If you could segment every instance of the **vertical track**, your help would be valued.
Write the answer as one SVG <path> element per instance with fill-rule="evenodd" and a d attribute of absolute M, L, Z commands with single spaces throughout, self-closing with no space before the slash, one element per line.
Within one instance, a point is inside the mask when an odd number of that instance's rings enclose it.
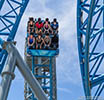
<path fill-rule="evenodd" d="M 28 65 L 29 65 L 32 72 L 37 79 L 40 84 L 41 85 L 49 100 L 57 100 L 57 93 L 56 78 L 56 57 L 39 57 L 29 56 L 26 51 L 26 44 L 25 47 L 25 59 Z M 24 87 L 24 99 L 27 100 L 32 100 L 30 99 L 34 100 L 37 100 L 35 96 L 32 92 L 27 83 L 28 82 L 25 82 Z"/>
<path fill-rule="evenodd" d="M 57 95 L 56 90 L 56 74 L 55 71 L 56 73 L 55 68 L 54 64 L 55 66 L 54 62 L 55 58 L 41 58 L 41 62 L 43 63 L 39 64 L 38 63 L 38 59 L 41 57 L 37 58 L 39 57 L 34 57 L 34 63 L 35 61 L 34 68 L 32 70 L 33 73 L 41 85 L 47 96 L 49 100 L 57 100 L 57 96 L 55 95 Z M 29 91 L 28 90 L 29 88 L 27 83 L 25 83 L 25 100 L 30 100 L 31 97 L 32 99 L 33 100 L 37 100 L 35 96 L 33 94 L 31 90 L 30 89 L 30 93 L 28 93 Z M 31 94 L 29 98 L 27 99 L 26 99 L 29 94 Z M 29 60 L 29 57 L 24 56 L 27 57 L 25 58 Z M 32 61 L 33 57 L 30 61 L 32 64 Z M 31 64 L 27 62 L 30 66 Z M 41 73 L 40 71 L 41 69 Z M 27 90 L 26 88 L 27 86 Z"/>
<path fill-rule="evenodd" d="M 104 0 L 77 0 L 77 33 L 78 47 L 79 55 L 80 65 L 81 73 L 83 84 L 85 96 L 86 100 L 93 100 L 104 99 L 101 95 L 104 87 L 104 75 L 103 77 L 104 71 L 102 71 L 103 66 L 104 52 L 103 46 L 104 44 L 104 40 L 103 42 L 104 36 L 103 38 L 104 30 Z"/>

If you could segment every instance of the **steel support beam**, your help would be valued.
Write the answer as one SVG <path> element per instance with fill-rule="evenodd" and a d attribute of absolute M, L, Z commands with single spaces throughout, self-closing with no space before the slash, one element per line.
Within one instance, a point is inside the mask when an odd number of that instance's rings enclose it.
<path fill-rule="evenodd" d="M 11 69 L 10 71 L 11 73 L 11 70 L 12 70 L 10 66 L 14 66 L 15 64 L 14 62 L 16 61 L 16 64 L 18 68 L 21 73 L 22 74 L 24 78 L 30 86 L 33 91 L 34 94 L 35 92 L 35 94 L 39 100 L 48 100 L 44 92 L 38 82 L 34 76 L 31 72 L 28 66 L 24 61 L 20 55 L 18 51 L 12 43 L 7 43 L 5 44 L 4 42 L 4 48 L 5 46 L 7 51 L 10 50 L 8 53 L 10 53 L 11 55 L 7 57 L 10 57 L 7 63 L 6 69 L 7 68 L 9 67 Z M 5 74 L 7 74 L 7 78 L 7 79 L 2 81 L 5 81 L 2 83 L 3 85 L 0 89 L 4 91 L 0 93 L 2 94 L 0 96 L 2 98 L 7 97 L 8 93 L 8 92 L 4 92 L 6 91 L 9 91 L 9 89 L 6 90 L 5 91 L 3 90 L 3 88 L 4 90 L 7 85 L 9 88 L 12 80 L 11 74 L 9 73 L 9 76 L 8 75 L 8 73 L 6 73 L 4 73 L 3 76 L 5 76 L 6 77 L 6 75 Z M 12 55 L 11 52 L 11 51 L 15 53 Z M 0 99 L 1 100 L 6 100 L 6 98 L 4 99 Z M 10 80 L 11 81 L 6 82 L 8 81 L 6 80 Z M 15 59 L 12 58 L 16 57 L 15 58 Z M 4 93 L 6 94 L 4 95 L 3 93 Z M 8 77 L 10 78 L 8 79 L 8 78 Z"/>
<path fill-rule="evenodd" d="M 104 81 L 104 75 L 102 75 L 100 76 L 95 79 L 91 81 L 91 88 L 103 83 Z"/>
<path fill-rule="evenodd" d="M 16 57 L 14 51 L 9 48 L 6 50 L 11 51 L 8 56 L 8 57 L 5 68 L 4 69 L 2 73 L 2 80 L 0 86 L 0 100 L 7 100 L 8 93 L 10 88 L 11 83 L 14 78 L 14 72 L 16 61 Z"/>
<path fill-rule="evenodd" d="M 36 79 L 30 71 L 29 67 L 28 66 L 24 61 L 17 50 L 15 50 L 17 58 L 17 66 L 24 78 L 28 83 L 33 91 L 35 93 L 33 94 L 37 94 L 36 95 L 39 100 L 48 100 L 47 97 L 46 97 L 44 92 Z M 15 49 L 16 49 L 16 48 L 15 47 Z"/>
<path fill-rule="evenodd" d="M 10 88 L 11 83 L 14 78 L 14 73 L 13 73 L 15 69 L 15 66 L 16 64 L 19 70 L 23 76 L 24 78 L 30 86 L 34 94 L 37 96 L 38 100 L 48 100 L 43 90 L 38 82 L 34 76 L 31 72 L 28 66 L 24 61 L 20 55 L 18 51 L 15 47 L 12 42 L 4 42 L 3 47 L 6 51 L 7 49 L 8 55 L 9 53 L 5 68 L 4 69 L 2 75 L 2 81 L 0 85 L 0 100 L 7 100 L 8 93 Z M 2 39 L 0 40 L 1 42 L 2 40 Z"/>
<path fill-rule="evenodd" d="M 86 93 L 86 98 L 90 98 L 88 100 L 92 99 L 89 97 L 91 97 L 91 93 L 90 89 L 91 91 L 90 87 L 89 74 L 89 47 L 90 33 L 92 21 L 92 18 L 95 5 L 95 0 L 91 0 L 90 10 L 89 11 L 88 22 L 86 34 L 86 37 L 85 44 L 86 42 L 85 46 L 86 50 L 85 48 L 85 86 L 86 90 L 85 93 L 86 91 L 85 95 Z"/>
<path fill-rule="evenodd" d="M 0 0 L 0 11 L 3 5 L 5 0 Z"/>

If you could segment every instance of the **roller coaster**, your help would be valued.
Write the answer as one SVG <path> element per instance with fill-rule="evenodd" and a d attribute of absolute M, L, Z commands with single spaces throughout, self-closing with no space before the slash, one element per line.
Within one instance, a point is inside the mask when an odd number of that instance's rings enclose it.
<path fill-rule="evenodd" d="M 57 96 L 56 75 L 56 58 L 59 53 L 59 49 L 51 47 L 52 48 L 44 48 L 45 46 L 41 47 L 35 46 L 35 48 L 29 48 L 28 37 L 28 35 L 27 35 L 25 45 L 25 62 L 22 58 L 15 46 L 17 44 L 14 40 L 19 25 L 24 12 L 29 2 L 29 0 L 0 0 L 0 73 L 2 77 L 1 83 L 0 86 L 0 100 L 7 100 L 8 93 L 11 85 L 12 80 L 15 78 L 14 72 L 15 68 L 16 65 L 23 76 L 25 80 L 24 91 L 24 99 L 27 100 L 57 100 Z M 104 75 L 102 70 L 103 64 L 104 55 L 103 51 L 104 35 L 104 0 L 77 0 L 77 34 L 78 46 L 79 58 L 81 73 L 84 91 L 86 100 L 99 100 L 100 96 L 103 94 L 104 84 Z M 33 28 L 27 28 L 27 34 L 32 33 L 31 32 Z M 33 35 L 36 39 L 37 35 L 37 34 Z M 48 36 L 52 38 L 52 34 Z M 45 35 L 42 36 L 45 37 Z M 38 44 L 33 44 L 36 45 Z"/>
<path fill-rule="evenodd" d="M 47 17 L 45 21 L 40 19 L 39 17 L 37 21 L 36 19 L 35 22 L 33 17 L 30 17 L 27 26 L 27 35 L 25 45 L 25 59 L 27 63 L 30 68 L 30 69 L 40 84 L 42 88 L 47 96 L 49 100 L 57 100 L 56 85 L 56 57 L 59 53 L 58 46 L 58 27 L 58 22 L 56 22 L 56 18 L 54 19 L 55 23 L 55 29 L 52 28 L 49 20 Z M 29 87 L 28 83 L 26 81 L 25 83 L 25 100 L 30 100 L 30 98 L 38 100 L 36 98 Z M 52 23 L 54 23 L 53 21 Z"/>

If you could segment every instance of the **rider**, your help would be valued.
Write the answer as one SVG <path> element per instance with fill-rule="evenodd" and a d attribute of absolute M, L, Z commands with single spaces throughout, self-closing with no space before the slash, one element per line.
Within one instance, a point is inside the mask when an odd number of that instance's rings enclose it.
<path fill-rule="evenodd" d="M 48 18 L 46 18 L 44 24 L 43 28 L 44 32 L 44 34 L 51 33 L 51 29 L 50 22 Z"/>
<path fill-rule="evenodd" d="M 51 49 L 52 49 L 56 50 L 59 46 L 59 37 L 56 33 L 52 38 L 51 45 Z"/>
<path fill-rule="evenodd" d="M 36 37 L 36 49 L 42 49 L 44 44 L 44 41 L 41 34 L 38 34 L 38 37 Z"/>
<path fill-rule="evenodd" d="M 51 42 L 51 38 L 50 38 L 48 33 L 47 33 L 44 38 L 44 48 L 46 49 L 50 49 Z"/>
<path fill-rule="evenodd" d="M 27 30 L 30 35 L 33 35 L 35 31 L 35 29 L 34 18 L 32 17 L 30 17 L 28 22 L 28 26 Z"/>
<path fill-rule="evenodd" d="M 36 27 L 36 34 L 41 34 L 42 32 L 43 27 L 43 23 L 41 19 L 42 18 L 38 18 L 38 20 L 35 25 Z"/>
<path fill-rule="evenodd" d="M 55 19 L 54 17 L 53 22 L 51 22 L 52 33 L 55 34 L 59 33 L 58 32 L 59 25 L 56 18 Z"/>
<path fill-rule="evenodd" d="M 31 35 L 27 38 L 28 40 L 28 45 L 29 49 L 34 49 L 35 47 L 35 37 L 34 39 L 33 35 Z"/>

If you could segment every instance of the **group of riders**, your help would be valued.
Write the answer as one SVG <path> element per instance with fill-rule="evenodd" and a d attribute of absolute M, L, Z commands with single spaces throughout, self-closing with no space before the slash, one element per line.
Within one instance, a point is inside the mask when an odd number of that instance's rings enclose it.
<path fill-rule="evenodd" d="M 59 40 L 58 31 L 59 25 L 56 18 L 55 17 L 51 23 L 47 17 L 45 20 L 41 20 L 41 18 L 35 19 L 35 21 L 33 17 L 30 17 L 28 22 L 27 29 L 27 36 L 28 48 L 31 49 L 39 49 L 52 50 L 56 50 L 58 48 L 59 44 L 58 45 Z"/>

